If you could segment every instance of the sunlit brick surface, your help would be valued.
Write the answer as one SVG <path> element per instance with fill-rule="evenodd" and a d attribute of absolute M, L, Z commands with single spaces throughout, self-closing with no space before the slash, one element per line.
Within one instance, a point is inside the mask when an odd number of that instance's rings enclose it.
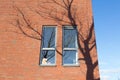
<path fill-rule="evenodd" d="M 69 67 L 65 66 L 62 66 L 62 56 L 58 53 L 57 52 L 56 61 L 56 66 L 47 66 L 47 67 L 39 65 L 40 56 L 41 40 L 38 40 L 29 38 L 22 34 L 17 33 L 14 31 L 18 31 L 19 33 L 19 29 L 11 24 L 14 20 L 13 21 L 13 17 L 16 13 L 16 12 L 13 8 L 14 3 L 15 4 L 24 11 L 27 16 L 34 24 L 34 25 L 39 26 L 39 30 L 41 34 L 42 29 L 42 25 L 57 25 L 57 51 L 58 49 L 61 54 L 62 52 L 62 25 L 66 25 L 68 24 L 63 24 L 61 25 L 52 20 L 46 19 L 45 19 L 42 17 L 41 17 L 29 9 L 27 8 L 29 7 L 33 9 L 37 7 L 38 0 L 14 0 L 16 1 L 10 0 L 0 0 L 0 80 L 86 80 L 86 69 L 87 71 L 86 65 L 84 60 L 81 60 L 79 61 L 80 65 L 78 66 Z M 80 18 L 83 26 L 84 26 L 83 33 L 86 34 L 86 32 L 85 32 L 87 28 L 86 26 L 91 24 L 92 22 L 92 17 L 93 19 L 91 5 L 91 0 L 74 0 L 73 4 L 77 6 L 79 20 Z M 93 62 L 93 63 L 97 60 L 96 45 L 90 52 Z M 94 76 L 96 79 L 99 78 L 99 74 L 98 65 L 94 70 Z M 79 49 L 79 58 L 81 58 L 83 57 Z M 94 35 L 94 31 L 93 34 L 93 38 L 95 38 Z M 87 21 L 89 21 L 89 24 L 87 24 Z M 61 10 L 59 7 L 58 8 L 58 10 Z M 78 30 L 80 26 L 78 25 Z M 86 22 L 86 18 L 87 16 L 87 20 Z M 91 46 L 90 44 L 89 48 Z"/>

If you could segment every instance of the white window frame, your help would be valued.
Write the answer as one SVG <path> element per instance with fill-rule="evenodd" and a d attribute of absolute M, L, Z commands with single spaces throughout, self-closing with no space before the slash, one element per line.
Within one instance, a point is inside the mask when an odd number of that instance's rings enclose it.
<path fill-rule="evenodd" d="M 50 25 L 52 26 L 43 26 L 43 28 L 45 27 L 51 28 L 55 28 L 55 48 L 42 48 L 42 40 L 41 43 L 41 52 L 42 54 L 42 51 L 47 51 L 45 50 L 51 51 L 55 51 L 55 63 L 53 64 L 41 64 L 41 59 L 40 60 L 40 66 L 56 66 L 56 47 L 57 35 L 56 36 L 57 32 L 57 27 L 54 25 Z M 40 54 L 40 58 L 41 58 L 41 54 Z M 42 28 L 42 33 L 43 31 L 43 30 Z"/>
<path fill-rule="evenodd" d="M 74 29 L 73 26 L 63 26 L 63 30 L 62 28 L 63 34 L 63 45 L 62 43 L 63 49 L 62 48 L 63 52 L 62 50 L 63 54 L 65 50 L 66 51 L 76 51 L 76 64 L 64 64 L 63 61 L 63 56 L 62 59 L 62 65 L 65 66 L 79 66 L 78 57 L 78 43 L 77 39 L 78 41 L 77 37 L 77 33 L 78 32 L 76 32 L 75 42 L 75 46 L 77 47 L 73 48 L 64 48 L 64 30 L 65 28 L 69 30 Z M 76 30 L 77 31 L 77 28 L 75 25 L 76 29 Z"/>

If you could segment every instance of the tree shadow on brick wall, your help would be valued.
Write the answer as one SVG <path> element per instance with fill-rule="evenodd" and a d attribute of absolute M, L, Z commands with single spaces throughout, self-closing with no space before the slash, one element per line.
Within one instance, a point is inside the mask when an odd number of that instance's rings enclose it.
<path fill-rule="evenodd" d="M 97 53 L 94 54 L 94 56 L 92 56 L 91 50 L 93 50 L 93 48 L 96 48 L 96 43 L 95 38 L 92 38 L 94 32 L 94 28 L 92 27 L 94 27 L 94 23 L 92 23 L 88 32 L 89 32 L 88 37 L 87 35 L 86 39 L 84 39 L 82 34 L 78 33 L 78 37 L 81 41 L 83 45 L 82 47 L 80 42 L 78 42 L 79 44 L 78 45 L 81 52 L 83 56 L 83 58 L 79 58 L 79 60 L 84 60 L 87 68 L 86 77 L 87 80 L 100 80 L 100 78 L 96 79 L 95 78 L 94 74 L 94 70 L 97 66 L 98 68 L 98 60 L 97 60 L 93 62 L 93 57 L 98 57 L 96 55 Z"/>
<path fill-rule="evenodd" d="M 30 10 L 34 12 L 38 15 L 47 20 L 52 20 L 59 24 L 60 25 L 65 25 L 63 24 L 72 25 L 74 29 L 75 28 L 77 29 L 78 49 L 79 47 L 80 54 L 82 54 L 83 58 L 80 58 L 77 60 L 81 61 L 82 59 L 85 63 L 87 69 L 85 73 L 86 73 L 86 80 L 100 80 L 100 78 L 95 76 L 94 70 L 98 67 L 98 60 L 93 60 L 93 57 L 96 57 L 97 59 L 97 55 L 96 51 L 94 56 L 92 53 L 92 50 L 95 49 L 96 49 L 96 42 L 94 32 L 94 23 L 93 18 L 89 19 L 88 18 L 86 14 L 85 21 L 84 23 L 79 17 L 80 15 L 77 5 L 76 7 L 75 4 L 73 4 L 75 0 L 46 0 L 42 1 L 38 1 L 38 5 L 35 8 L 29 7 Z M 38 40 L 42 40 L 42 35 L 38 29 L 39 28 L 38 26 L 36 30 L 36 28 L 32 23 L 32 21 L 27 17 L 25 12 L 20 8 L 15 5 L 13 7 L 17 13 L 15 18 L 14 20 L 15 22 L 10 23 L 12 24 L 18 28 L 20 30 L 21 34 L 23 34 L 28 37 L 31 38 Z M 59 52 L 59 50 L 57 50 L 57 54 L 58 52 L 62 57 L 62 53 Z M 84 28 L 87 27 L 87 29 Z M 57 9 L 59 8 L 60 10 Z M 75 27 L 76 26 L 77 26 L 79 27 Z M 17 31 L 16 33 L 18 33 Z M 50 6 L 47 6 L 48 5 Z"/>

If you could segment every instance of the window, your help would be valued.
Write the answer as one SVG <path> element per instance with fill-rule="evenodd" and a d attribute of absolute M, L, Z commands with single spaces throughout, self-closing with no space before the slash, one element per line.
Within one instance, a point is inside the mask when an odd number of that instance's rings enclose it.
<path fill-rule="evenodd" d="M 77 51 L 78 50 L 77 46 L 78 48 L 77 43 L 77 31 L 75 27 L 71 26 L 64 26 L 63 29 L 63 65 L 77 65 L 78 64 L 78 60 L 77 56 L 78 58 Z"/>
<path fill-rule="evenodd" d="M 41 49 L 40 60 L 40 64 L 43 65 L 55 65 L 55 54 L 56 56 L 55 50 L 56 44 L 55 46 L 56 38 L 56 28 L 53 26 L 43 26 L 42 33 L 42 44 Z"/>

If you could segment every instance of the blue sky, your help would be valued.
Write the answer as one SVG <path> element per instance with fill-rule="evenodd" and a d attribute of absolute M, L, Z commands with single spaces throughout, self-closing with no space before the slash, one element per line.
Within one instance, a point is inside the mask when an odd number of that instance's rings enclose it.
<path fill-rule="evenodd" d="M 93 14 L 94 15 L 95 29 L 97 44 L 97 49 L 98 53 L 99 63 L 100 72 L 101 80 L 118 80 L 119 77 L 120 79 L 120 41 L 119 43 L 120 39 L 120 0 L 92 0 Z"/>

